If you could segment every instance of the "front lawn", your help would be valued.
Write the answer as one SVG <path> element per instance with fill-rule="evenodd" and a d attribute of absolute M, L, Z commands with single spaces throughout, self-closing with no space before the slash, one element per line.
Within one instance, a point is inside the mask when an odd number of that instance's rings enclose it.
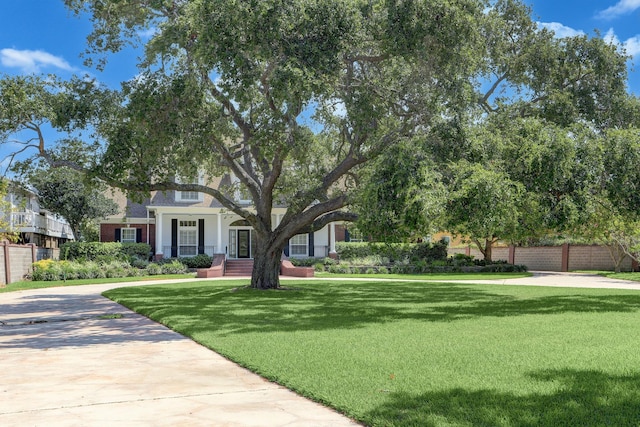
<path fill-rule="evenodd" d="M 263 376 L 335 408 L 370 426 L 594 426 L 598 425 L 637 426 L 640 422 L 640 293 L 632 291 L 565 288 L 407 282 L 353 282 L 345 281 L 286 281 L 287 290 L 258 291 L 238 286 L 239 281 L 194 282 L 182 284 L 117 289 L 106 292 L 107 296 L 177 330 Z"/>

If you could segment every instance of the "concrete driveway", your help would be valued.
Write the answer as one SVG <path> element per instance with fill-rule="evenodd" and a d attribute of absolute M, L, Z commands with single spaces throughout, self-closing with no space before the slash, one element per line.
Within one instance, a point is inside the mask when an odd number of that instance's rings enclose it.
<path fill-rule="evenodd" d="M 301 397 L 285 388 L 269 382 L 190 340 L 101 296 L 101 292 L 124 284 L 49 288 L 0 294 L 0 426 L 333 426 L 352 426 L 359 425 L 334 411 Z"/>
<path fill-rule="evenodd" d="M 102 292 L 111 288 L 144 284 L 139 283 L 49 288 L 0 294 L 0 425 L 5 426 L 270 426 L 353 426 L 357 424 L 332 410 L 303 398 L 244 369 L 190 340 L 101 296 Z M 640 289 L 640 283 L 609 279 L 597 276 L 572 273 L 536 273 L 530 278 L 473 282 L 502 284 Z M 183 279 L 189 282 L 202 279 Z"/>

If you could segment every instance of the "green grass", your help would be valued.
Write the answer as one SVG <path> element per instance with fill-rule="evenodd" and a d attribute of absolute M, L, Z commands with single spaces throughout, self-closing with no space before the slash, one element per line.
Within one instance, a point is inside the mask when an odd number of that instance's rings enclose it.
<path fill-rule="evenodd" d="M 315 272 L 315 277 L 347 278 L 391 279 L 398 280 L 427 280 L 431 281 L 444 280 L 498 280 L 527 277 L 531 277 L 532 273 L 527 272 L 517 273 L 436 273 L 414 274 L 342 274 L 323 272 Z"/>
<path fill-rule="evenodd" d="M 116 283 L 141 281 L 188 278 L 194 278 L 196 274 L 190 273 L 185 274 L 175 274 L 165 275 L 143 276 L 135 277 L 113 278 L 83 279 L 62 281 L 64 280 L 54 281 L 25 281 L 15 282 L 4 286 L 0 285 L 0 293 L 22 290 L 46 288 L 52 287 L 73 286 L 107 283 Z"/>
<path fill-rule="evenodd" d="M 640 272 L 626 272 L 616 273 L 612 271 L 596 270 L 576 270 L 575 273 L 583 273 L 596 274 L 605 277 L 616 279 L 634 281 L 640 282 Z"/>
<path fill-rule="evenodd" d="M 238 286 L 238 281 L 200 282 L 117 289 L 104 293 L 109 297 L 175 329 L 265 377 L 333 407 L 369 426 L 637 426 L 640 422 L 640 293 L 632 291 L 565 288 L 406 282 L 352 282 L 346 281 L 286 281 L 287 291 L 258 291 Z"/>
<path fill-rule="evenodd" d="M 640 282 L 640 272 L 625 272 L 621 273 L 605 272 L 600 272 L 599 274 L 606 277 L 617 279 L 635 281 Z"/>

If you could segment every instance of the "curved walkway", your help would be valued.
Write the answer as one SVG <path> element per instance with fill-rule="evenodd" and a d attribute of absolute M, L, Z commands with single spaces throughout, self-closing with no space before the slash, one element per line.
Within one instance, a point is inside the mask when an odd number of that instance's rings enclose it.
<path fill-rule="evenodd" d="M 49 288 L 0 294 L 0 425 L 61 426 L 109 426 L 116 425 L 139 426 L 354 426 L 358 425 L 332 410 L 303 398 L 244 369 L 190 340 L 101 296 L 105 290 L 117 287 L 203 279 L 173 280 Z M 477 283 L 640 289 L 640 283 L 574 273 L 551 273 L 535 272 L 533 277 L 494 281 L 473 281 Z"/>

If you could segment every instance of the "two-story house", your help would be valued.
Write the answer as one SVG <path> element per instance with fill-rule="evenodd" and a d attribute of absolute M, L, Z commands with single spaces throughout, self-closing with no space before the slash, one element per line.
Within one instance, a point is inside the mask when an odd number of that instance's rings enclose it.
<path fill-rule="evenodd" d="M 19 233 L 18 243 L 34 243 L 37 247 L 55 249 L 69 240 L 74 240 L 73 230 L 65 219 L 42 208 L 39 203 L 37 195 L 34 191 L 21 187 L 14 187 L 8 191 L 5 197 L 8 212 L 4 212 L 5 220 L 9 227 L 9 231 L 15 231 Z"/>
<path fill-rule="evenodd" d="M 115 190 L 114 199 L 122 209 L 120 213 L 101 221 L 100 234 L 100 241 L 141 242 L 150 244 L 155 259 L 174 257 L 188 257 L 200 254 L 224 254 L 227 259 L 253 258 L 255 238 L 252 228 L 243 218 L 225 208 L 214 198 L 204 193 L 184 191 L 153 192 L 149 198 L 140 203 L 127 199 L 122 192 Z M 285 256 L 294 257 L 324 257 L 335 251 L 336 231 L 343 236 L 343 226 L 332 223 L 320 230 L 294 236 L 284 249 Z M 275 206 L 272 215 L 272 223 L 275 228 L 286 212 L 286 207 Z M 244 200 L 241 192 L 236 192 L 235 197 L 236 201 L 250 209 L 251 200 Z M 228 176 L 218 181 L 218 186 L 228 185 L 230 180 Z"/>

